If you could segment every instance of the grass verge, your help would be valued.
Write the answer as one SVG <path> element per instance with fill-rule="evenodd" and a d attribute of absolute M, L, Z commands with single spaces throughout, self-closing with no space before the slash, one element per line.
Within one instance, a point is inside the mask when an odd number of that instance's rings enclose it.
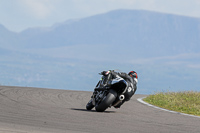
<path fill-rule="evenodd" d="M 190 114 L 198 116 L 200 116 L 200 92 L 186 91 L 184 92 L 162 92 L 151 95 L 150 95 L 144 99 L 142 99 L 146 102 L 156 106 L 170 110 L 171 110 L 183 113 Z"/>

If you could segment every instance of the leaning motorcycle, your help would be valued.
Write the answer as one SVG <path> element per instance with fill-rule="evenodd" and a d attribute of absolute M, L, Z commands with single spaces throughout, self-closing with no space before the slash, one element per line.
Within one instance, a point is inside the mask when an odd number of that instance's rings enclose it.
<path fill-rule="evenodd" d="M 102 112 L 106 110 L 107 108 L 112 106 L 116 107 L 122 103 L 125 98 L 124 93 L 126 92 L 128 84 L 124 79 L 118 76 L 114 77 L 115 78 L 111 77 L 111 74 L 107 74 L 109 75 L 103 75 L 101 79 L 97 84 L 95 88 L 92 96 L 91 97 L 90 101 L 87 103 L 86 108 L 88 110 L 90 110 L 94 108 L 95 106 L 95 110 L 98 112 Z M 104 83 L 107 82 L 109 83 Z"/>

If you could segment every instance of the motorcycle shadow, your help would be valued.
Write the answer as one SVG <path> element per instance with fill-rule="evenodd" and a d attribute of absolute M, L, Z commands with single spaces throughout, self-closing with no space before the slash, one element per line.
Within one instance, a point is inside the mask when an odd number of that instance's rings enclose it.
<path fill-rule="evenodd" d="M 81 109 L 77 108 L 71 108 L 71 110 L 80 111 L 92 112 L 101 113 L 116 113 L 116 111 L 110 111 L 98 112 L 94 110 Z"/>

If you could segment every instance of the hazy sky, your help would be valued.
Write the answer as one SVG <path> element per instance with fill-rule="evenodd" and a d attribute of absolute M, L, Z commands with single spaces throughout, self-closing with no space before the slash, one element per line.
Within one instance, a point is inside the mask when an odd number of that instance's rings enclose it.
<path fill-rule="evenodd" d="M 119 9 L 140 9 L 156 11 L 162 12 L 182 15 L 196 17 L 200 17 L 200 0 L 0 0 L 0 23 L 10 30 L 19 32 L 27 28 L 32 27 L 50 26 L 58 22 L 63 22 L 69 19 L 82 18 L 93 15 L 107 12 L 112 10 Z"/>

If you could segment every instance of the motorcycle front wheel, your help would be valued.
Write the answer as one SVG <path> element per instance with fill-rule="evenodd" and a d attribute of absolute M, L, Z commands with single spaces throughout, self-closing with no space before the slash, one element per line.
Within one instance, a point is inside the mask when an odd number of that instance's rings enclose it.
<path fill-rule="evenodd" d="M 117 93 L 113 90 L 109 90 L 109 92 L 98 105 L 95 106 L 95 108 L 97 112 L 101 112 L 105 111 L 108 107 L 110 107 L 115 100 L 117 96 Z"/>
<path fill-rule="evenodd" d="M 92 99 L 87 103 L 86 108 L 87 110 L 91 110 L 94 106 L 92 103 Z"/>

